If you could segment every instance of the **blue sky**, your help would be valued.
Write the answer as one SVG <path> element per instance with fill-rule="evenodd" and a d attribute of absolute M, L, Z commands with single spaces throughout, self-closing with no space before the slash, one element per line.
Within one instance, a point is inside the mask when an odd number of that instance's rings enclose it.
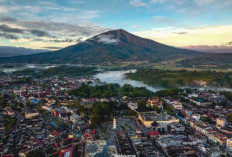
<path fill-rule="evenodd" d="M 19 46 L 32 48 L 56 49 L 74 44 L 99 33 L 112 29 L 117 29 L 121 28 L 142 37 L 149 38 L 166 44 L 180 47 L 197 46 L 218 46 L 229 47 L 232 40 L 232 0 L 71 0 L 51 0 L 47 1 L 43 0 L 0 0 L 0 46 Z"/>

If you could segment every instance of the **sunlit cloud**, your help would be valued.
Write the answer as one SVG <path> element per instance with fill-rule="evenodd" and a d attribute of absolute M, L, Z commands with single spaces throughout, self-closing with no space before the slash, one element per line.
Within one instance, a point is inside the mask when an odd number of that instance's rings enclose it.
<path fill-rule="evenodd" d="M 143 37 L 152 39 L 153 40 L 170 45 L 177 46 L 181 47 L 189 45 L 206 45 L 211 46 L 220 45 L 224 45 L 227 43 L 231 42 L 232 30 L 232 25 L 220 25 L 218 26 L 212 26 L 192 27 L 181 28 L 177 27 L 177 28 L 173 27 L 157 28 L 153 28 L 150 30 L 143 31 L 137 32 L 133 32 L 136 34 Z"/>

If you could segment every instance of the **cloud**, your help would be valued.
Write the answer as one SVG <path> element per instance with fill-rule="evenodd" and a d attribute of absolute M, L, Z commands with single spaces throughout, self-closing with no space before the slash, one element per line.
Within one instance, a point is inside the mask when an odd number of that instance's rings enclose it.
<path fill-rule="evenodd" d="M 154 16 L 153 19 L 154 24 L 157 25 L 174 25 L 175 23 L 173 19 L 167 17 L 161 16 Z"/>
<path fill-rule="evenodd" d="M 130 3 L 132 6 L 137 7 L 143 7 L 147 6 L 147 4 L 141 0 L 131 0 Z"/>
<path fill-rule="evenodd" d="M 92 39 L 95 40 L 98 42 L 107 44 L 111 44 L 118 43 L 118 41 L 114 36 L 110 35 L 99 35 L 94 38 Z"/>
<path fill-rule="evenodd" d="M 17 19 L 10 17 L 2 17 L 0 21 L 3 22 L 16 22 L 17 20 Z"/>
<path fill-rule="evenodd" d="M 13 28 L 7 25 L 3 24 L 1 25 L 0 26 L 0 31 L 10 33 L 21 33 L 21 34 L 25 32 L 25 30 L 17 28 Z"/>
<path fill-rule="evenodd" d="M 62 48 L 63 47 L 51 47 L 47 46 L 49 47 L 42 47 L 45 49 L 54 50 L 58 50 Z"/>
<path fill-rule="evenodd" d="M 84 38 L 80 37 L 76 39 L 40 39 L 42 38 L 33 39 L 33 41 L 38 41 L 47 42 L 62 43 L 73 43 L 73 42 L 77 43 L 82 42 L 82 39 Z"/>
<path fill-rule="evenodd" d="M 215 45 L 211 46 L 205 45 L 197 45 L 193 46 L 186 46 L 182 48 L 189 49 L 203 52 L 218 53 L 232 53 L 232 46 L 228 46 L 220 45 L 219 46 Z"/>
<path fill-rule="evenodd" d="M 20 38 L 18 36 L 6 33 L 0 33 L 0 37 L 4 37 L 3 38 L 16 40 Z"/>
<path fill-rule="evenodd" d="M 174 33 L 182 35 L 181 34 L 183 35 L 184 34 L 189 34 L 186 32 L 174 32 Z"/>
<path fill-rule="evenodd" d="M 201 5 L 209 3 L 215 1 L 213 0 L 193 0 L 199 5 Z"/>
<path fill-rule="evenodd" d="M 13 33 L 17 34 L 26 35 L 30 34 L 38 37 L 53 37 L 47 32 L 42 30 L 38 30 L 34 29 L 30 30 L 19 28 L 13 28 L 7 25 L 3 24 L 1 25 L 0 26 L 0 32 L 7 33 Z M 17 38 L 13 38 L 11 39 L 15 39 Z M 4 36 L 7 37 L 8 39 L 8 36 Z M 17 39 L 19 38 L 18 36 Z M 2 37 L 4 37 L 3 35 Z"/>
<path fill-rule="evenodd" d="M 40 30 L 29 30 L 30 33 L 36 36 L 41 37 L 51 37 L 51 36 L 48 32 Z"/>
<path fill-rule="evenodd" d="M 133 25 L 129 27 L 131 28 L 135 29 L 133 28 L 138 28 L 140 26 L 136 25 Z"/>
<path fill-rule="evenodd" d="M 8 11 L 5 7 L 1 6 L 0 7 L 0 13 L 7 13 Z"/>
<path fill-rule="evenodd" d="M 232 30 L 232 25 L 218 25 L 214 26 L 210 26 L 190 27 L 166 27 L 158 28 L 160 27 L 155 27 L 149 30 L 133 32 L 133 33 L 142 37 L 147 38 L 169 45 L 177 46 L 178 47 L 182 47 L 190 45 L 206 45 L 210 46 L 219 45 L 217 46 L 223 45 L 227 45 L 224 43 L 228 43 L 231 42 Z"/>
<path fill-rule="evenodd" d="M 154 3 L 164 3 L 170 0 L 152 0 L 149 2 Z M 171 1 L 175 3 L 173 0 Z"/>

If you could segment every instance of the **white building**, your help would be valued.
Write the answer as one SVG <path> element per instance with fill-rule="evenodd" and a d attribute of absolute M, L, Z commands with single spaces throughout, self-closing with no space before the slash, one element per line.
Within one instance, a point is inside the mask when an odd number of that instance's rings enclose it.
<path fill-rule="evenodd" d="M 174 109 L 178 110 L 182 110 L 182 104 L 180 102 L 176 102 L 171 105 L 175 108 Z"/>
<path fill-rule="evenodd" d="M 129 102 L 128 104 L 128 108 L 130 108 L 132 110 L 136 110 L 138 108 L 138 104 L 137 103 Z"/>
<path fill-rule="evenodd" d="M 226 123 L 226 119 L 224 118 L 217 118 L 216 120 L 216 124 L 222 127 L 225 127 Z"/>
<path fill-rule="evenodd" d="M 232 151 L 232 138 L 230 138 L 228 139 L 227 140 L 226 146 L 227 148 L 228 149 Z"/>
<path fill-rule="evenodd" d="M 201 115 L 199 114 L 194 114 L 192 117 L 194 120 L 199 121 L 201 117 Z"/>

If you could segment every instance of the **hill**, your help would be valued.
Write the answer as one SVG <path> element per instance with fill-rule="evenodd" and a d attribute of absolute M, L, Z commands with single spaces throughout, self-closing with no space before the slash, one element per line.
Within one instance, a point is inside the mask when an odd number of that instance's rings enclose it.
<path fill-rule="evenodd" d="M 0 46 L 0 57 L 10 57 L 14 56 L 27 55 L 39 53 L 43 52 L 47 52 L 49 50 L 39 49 L 30 49 L 22 47 L 18 47 L 6 46 Z"/>
<path fill-rule="evenodd" d="M 159 62 L 161 61 L 186 57 L 187 58 L 195 56 L 201 56 L 205 54 L 195 51 L 182 49 L 169 46 L 156 42 L 152 40 L 142 38 L 134 35 L 121 29 L 106 32 L 95 36 L 75 45 L 70 46 L 57 51 L 36 54 L 23 56 L 1 58 L 0 63 L 53 63 L 57 64 L 64 63 L 79 64 L 77 63 L 88 64 L 111 64 L 123 62 Z"/>

